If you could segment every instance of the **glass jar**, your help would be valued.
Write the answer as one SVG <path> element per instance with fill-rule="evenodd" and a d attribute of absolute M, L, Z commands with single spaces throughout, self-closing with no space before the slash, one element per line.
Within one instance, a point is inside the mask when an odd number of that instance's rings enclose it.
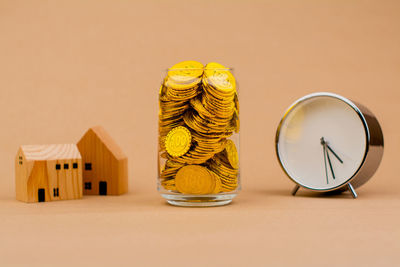
<path fill-rule="evenodd" d="M 217 63 L 209 63 L 205 66 L 197 61 L 185 61 L 175 65 L 167 71 L 159 92 L 159 139 L 158 162 L 158 190 L 168 203 L 179 206 L 217 206 L 229 204 L 240 189 L 239 154 L 239 103 L 236 82 L 231 69 Z"/>

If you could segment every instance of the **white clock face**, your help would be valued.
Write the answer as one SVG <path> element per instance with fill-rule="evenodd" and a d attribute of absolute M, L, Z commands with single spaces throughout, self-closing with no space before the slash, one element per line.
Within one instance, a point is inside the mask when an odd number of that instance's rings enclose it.
<path fill-rule="evenodd" d="M 279 158 L 288 175 L 299 184 L 310 189 L 321 190 L 327 190 L 335 188 L 344 184 L 356 173 L 363 161 L 366 150 L 367 137 L 365 127 L 362 120 L 358 114 L 349 104 L 333 95 L 315 95 L 297 103 L 288 113 L 281 125 L 277 146 Z"/>

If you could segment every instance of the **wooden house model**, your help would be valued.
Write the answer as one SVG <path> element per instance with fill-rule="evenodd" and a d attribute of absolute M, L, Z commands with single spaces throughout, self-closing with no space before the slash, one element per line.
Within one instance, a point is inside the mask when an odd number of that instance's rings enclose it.
<path fill-rule="evenodd" d="M 28 202 L 38 202 L 73 199 L 78 199 L 82 197 L 82 163 L 81 156 L 77 147 L 75 144 L 57 144 L 53 145 L 26 145 L 19 148 L 15 161 L 16 187 L 16 198 L 21 201 Z"/>
<path fill-rule="evenodd" d="M 104 129 L 102 126 L 97 126 L 89 129 L 77 144 L 79 150 L 82 156 L 83 168 L 83 194 L 90 195 L 119 195 L 128 192 L 128 161 L 126 156 L 121 149 Z"/>

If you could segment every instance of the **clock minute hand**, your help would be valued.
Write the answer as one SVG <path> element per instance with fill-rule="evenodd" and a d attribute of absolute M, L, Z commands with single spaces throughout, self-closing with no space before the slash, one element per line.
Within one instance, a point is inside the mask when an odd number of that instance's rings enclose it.
<path fill-rule="evenodd" d="M 328 147 L 326 143 L 326 141 L 324 145 L 328 161 L 332 175 L 333 179 L 335 179 L 335 176 L 332 165 L 329 154 L 327 148 Z"/>
<path fill-rule="evenodd" d="M 329 184 L 328 173 L 327 168 L 326 157 L 327 153 L 325 144 L 326 144 L 324 139 L 322 136 L 320 140 L 321 142 L 321 144 L 323 148 L 324 159 L 325 171 L 327 184 Z"/>

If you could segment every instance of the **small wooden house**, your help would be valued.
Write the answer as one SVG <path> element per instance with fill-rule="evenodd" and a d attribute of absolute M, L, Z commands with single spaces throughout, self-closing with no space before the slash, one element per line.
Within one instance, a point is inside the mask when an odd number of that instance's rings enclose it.
<path fill-rule="evenodd" d="M 121 149 L 110 136 L 103 127 L 97 126 L 89 129 L 77 144 L 79 150 L 82 156 L 83 166 L 83 193 L 89 195 L 119 195 L 128 192 L 128 161 L 126 156 Z"/>
<path fill-rule="evenodd" d="M 75 144 L 57 144 L 53 145 L 24 145 L 19 148 L 15 161 L 16 187 L 16 198 L 21 201 L 28 202 L 38 202 L 73 199 L 78 199 L 82 197 L 82 163 L 81 156 L 77 147 Z"/>

